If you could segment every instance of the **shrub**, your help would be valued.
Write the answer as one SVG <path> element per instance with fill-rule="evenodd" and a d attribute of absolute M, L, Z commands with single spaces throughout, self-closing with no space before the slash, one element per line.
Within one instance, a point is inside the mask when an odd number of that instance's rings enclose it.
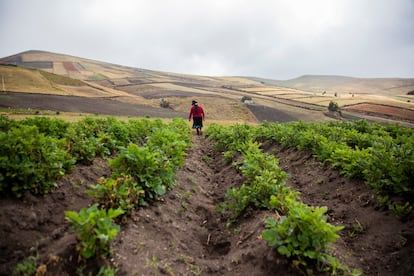
<path fill-rule="evenodd" d="M 337 103 L 332 101 L 331 100 L 328 106 L 328 110 L 333 112 L 337 112 L 339 111 L 339 107 Z"/>
<path fill-rule="evenodd" d="M 166 99 L 162 99 L 160 102 L 160 106 L 163 108 L 169 108 L 170 106 L 170 105 L 169 101 L 165 100 Z"/>
<path fill-rule="evenodd" d="M 241 100 L 242 103 L 243 101 L 243 103 L 247 101 L 252 101 L 252 97 L 250 96 L 243 96 Z"/>

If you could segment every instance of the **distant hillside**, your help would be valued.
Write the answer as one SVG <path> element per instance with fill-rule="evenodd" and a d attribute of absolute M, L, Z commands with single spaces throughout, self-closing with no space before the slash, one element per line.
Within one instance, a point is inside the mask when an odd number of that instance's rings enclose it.
<path fill-rule="evenodd" d="M 309 75 L 285 81 L 248 77 L 215 77 L 163 72 L 125 66 L 73 56 L 36 50 L 31 50 L 0 59 L 0 72 L 4 86 L 3 90 L 10 92 L 40 93 L 44 95 L 37 106 L 47 109 L 59 106 L 83 112 L 96 112 L 96 106 L 92 107 L 90 99 L 84 102 L 78 100 L 79 107 L 45 100 L 50 99 L 69 102 L 74 99 L 64 98 L 73 96 L 95 98 L 97 104 L 102 99 L 111 101 L 101 105 L 108 107 L 107 114 L 115 114 L 116 110 L 126 108 L 126 103 L 130 105 L 130 115 L 139 114 L 157 114 L 162 117 L 171 117 L 170 113 L 187 114 L 192 100 L 197 99 L 207 112 L 209 120 L 226 120 L 234 122 L 258 122 L 264 120 L 281 122 L 294 120 L 315 121 L 332 120 L 326 114 L 327 108 L 331 101 L 336 102 L 340 108 L 355 117 L 365 117 L 369 115 L 371 119 L 414 122 L 414 95 L 406 95 L 414 89 L 414 79 L 385 78 L 377 79 L 367 79 L 337 76 L 313 76 Z M 18 96 L 10 96 L 6 107 L 13 108 L 13 98 L 23 102 L 23 94 Z M 168 102 L 167 109 L 160 106 L 160 102 Z M 62 97 L 50 97 L 46 95 L 59 95 Z M 244 102 L 247 98 L 252 100 Z"/>
<path fill-rule="evenodd" d="M 123 108 L 122 103 L 136 104 L 138 109 L 142 109 L 142 105 L 159 109 L 162 117 L 169 117 L 171 112 L 183 112 L 187 114 L 190 106 L 191 100 L 196 99 L 202 103 L 208 113 L 210 119 L 257 122 L 257 118 L 240 100 L 243 96 L 243 92 L 236 92 L 222 87 L 240 87 L 257 85 L 255 81 L 241 78 L 218 78 L 155 71 L 129 67 L 62 54 L 33 50 L 0 59 L 0 73 L 4 78 L 6 90 L 10 92 L 24 92 L 71 96 L 111 98 L 111 100 L 120 104 L 119 109 Z M 169 104 L 169 108 L 160 108 L 160 102 L 164 98 Z M 44 109 L 53 103 L 45 102 Z M 68 80 L 73 80 L 78 85 L 70 84 Z M 83 113 L 93 111 L 86 110 L 82 108 Z"/>
<path fill-rule="evenodd" d="M 305 91 L 312 92 L 321 93 L 325 92 L 330 93 L 345 93 L 366 94 L 389 95 L 397 95 L 406 94 L 414 89 L 414 78 L 358 78 L 343 76 L 311 75 L 306 75 L 290 80 L 274 80 L 255 78 L 250 78 L 253 80 L 259 81 L 265 84 L 293 88 Z"/>
<path fill-rule="evenodd" d="M 82 80 L 98 80 L 116 78 L 122 78 L 134 76 L 139 69 L 135 68 L 131 68 L 119 65 L 115 65 L 108 63 L 67 55 L 35 50 L 28 51 L 0 59 L 0 63 L 6 64 L 10 64 L 25 67 L 38 69 L 52 73 Z"/>

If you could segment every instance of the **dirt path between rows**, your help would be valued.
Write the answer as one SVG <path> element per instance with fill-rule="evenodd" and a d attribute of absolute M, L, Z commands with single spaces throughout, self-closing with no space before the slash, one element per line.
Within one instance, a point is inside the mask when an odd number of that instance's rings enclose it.
<path fill-rule="evenodd" d="M 160 274 L 177 275 L 270 275 L 272 271 L 272 264 L 287 262 L 282 259 L 276 262 L 265 242 L 260 239 L 260 235 L 263 225 L 264 213 L 249 219 L 242 224 L 226 227 L 229 217 L 216 211 L 217 204 L 223 201 L 225 192 L 228 188 L 241 185 L 243 179 L 231 165 L 223 163 L 221 156 L 214 153 L 211 143 L 203 137 L 193 136 L 193 147 L 189 151 L 183 169 L 179 170 L 177 185 L 165 198 L 163 202 L 159 202 L 148 208 L 144 208 L 135 213 L 132 219 L 135 223 L 129 223 L 123 230 L 115 247 L 116 251 L 114 261 L 126 275 L 155 275 Z M 285 274 L 289 274 L 286 265 Z"/>
<path fill-rule="evenodd" d="M 39 253 L 39 264 L 47 264 L 47 275 L 76 275 L 81 271 L 86 275 L 90 272 L 96 273 L 97 266 L 110 263 L 118 268 L 118 275 L 301 275 L 298 271 L 291 270 L 285 257 L 277 255 L 260 237 L 264 225 L 263 220 L 274 213 L 264 210 L 250 210 L 236 223 L 227 228 L 228 214 L 217 213 L 216 206 L 223 201 L 227 188 L 240 186 L 243 180 L 236 169 L 222 160 L 222 155 L 214 151 L 212 143 L 205 137 L 194 136 L 183 167 L 178 173 L 177 185 L 161 201 L 135 211 L 121 227 L 121 231 L 113 244 L 114 254 L 109 261 L 98 260 L 87 266 L 77 262 L 76 239 L 64 217 L 64 210 L 78 210 L 91 204 L 91 200 L 83 192 L 88 184 L 94 184 L 99 177 L 109 177 L 111 172 L 105 159 L 96 159 L 91 166 L 78 165 L 74 172 L 59 180 L 60 188 L 53 193 L 44 197 L 35 197 L 28 194 L 22 199 L 0 199 L 0 275 L 10 275 L 13 268 L 26 257 Z M 414 268 L 411 259 L 414 254 L 414 223 L 413 215 L 405 222 L 398 221 L 392 212 L 377 209 L 373 193 L 360 182 L 342 177 L 334 170 L 322 166 L 313 158 L 311 153 L 279 148 L 271 144 L 263 144 L 264 149 L 280 158 L 280 167 L 291 175 L 286 183 L 300 191 L 302 200 L 309 205 L 328 206 L 329 222 L 347 227 L 341 232 L 341 237 L 336 244 L 336 256 L 351 266 L 362 270 L 365 275 L 414 275 Z"/>
<path fill-rule="evenodd" d="M 265 218 L 273 215 L 273 212 L 264 210 L 250 210 L 234 225 L 227 227 L 229 214 L 221 214 L 216 211 L 217 205 L 224 200 L 227 189 L 240 186 L 244 180 L 232 165 L 224 162 L 221 154 L 215 153 L 211 143 L 207 138 L 194 136 L 193 147 L 189 150 L 184 167 L 179 173 L 178 184 L 162 202 L 157 203 L 152 207 L 139 210 L 132 219 L 137 223 L 129 223 L 124 229 L 117 244 L 115 261 L 126 275 L 157 275 L 158 273 L 170 275 L 300 275 L 299 271 L 292 271 L 285 258 L 276 254 L 261 238 Z M 328 206 L 328 219 L 331 224 L 346 226 L 335 246 L 335 256 L 352 268 L 356 268 L 362 271 L 364 275 L 407 275 L 414 273 L 414 268 L 410 260 L 414 253 L 414 231 L 413 216 L 406 222 L 399 221 L 393 212 L 377 209 L 375 194 L 360 181 L 346 178 L 327 166 L 321 166 L 319 162 L 313 158 L 311 153 L 281 148 L 275 145 L 264 144 L 264 150 L 277 156 L 280 160 L 280 167 L 290 175 L 287 184 L 301 192 L 301 200 L 312 206 Z"/>

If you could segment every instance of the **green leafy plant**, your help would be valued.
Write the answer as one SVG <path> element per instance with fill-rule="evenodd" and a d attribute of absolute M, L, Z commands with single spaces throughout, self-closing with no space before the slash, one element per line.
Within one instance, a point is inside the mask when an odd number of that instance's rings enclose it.
<path fill-rule="evenodd" d="M 56 138 L 64 138 L 70 125 L 68 122 L 58 119 L 43 117 L 35 117 L 33 118 L 27 118 L 23 121 L 22 122 L 23 125 L 28 126 L 36 126 L 40 134 L 41 133 L 42 133 L 46 136 Z"/>
<path fill-rule="evenodd" d="M 118 270 L 117 268 L 109 267 L 101 267 L 98 272 L 97 275 L 98 276 L 115 276 Z"/>
<path fill-rule="evenodd" d="M 378 208 L 382 208 L 386 207 L 390 204 L 390 200 L 388 196 L 386 195 L 382 196 L 384 195 L 378 195 L 376 199 L 376 205 Z"/>
<path fill-rule="evenodd" d="M 110 166 L 115 170 L 115 174 L 120 174 L 131 175 L 144 192 L 145 201 L 151 201 L 158 200 L 160 196 L 164 195 L 169 187 L 173 185 L 176 176 L 169 159 L 159 150 L 152 150 L 147 147 L 139 147 L 134 144 L 130 144 L 127 149 L 121 151 L 121 152 L 117 158 L 109 160 Z"/>
<path fill-rule="evenodd" d="M 172 183 L 166 179 L 174 176 L 174 170 L 183 164 L 186 149 L 190 142 L 190 130 L 183 119 L 174 119 L 168 125 L 159 120 L 150 120 L 146 119 L 123 122 L 111 117 L 105 118 L 99 118 L 87 117 L 77 122 L 69 123 L 59 119 L 37 118 L 31 118 L 20 121 L 9 120 L 6 116 L 0 116 L 0 196 L 12 196 L 21 197 L 27 190 L 35 194 L 44 194 L 50 192 L 55 186 L 55 181 L 64 174 L 72 169 L 75 163 L 91 164 L 96 157 L 105 157 L 127 147 L 130 142 L 141 146 L 148 142 L 147 148 L 150 152 L 154 151 L 160 168 L 155 174 L 157 185 L 153 183 L 153 188 L 163 195 L 163 186 L 167 190 Z"/>
<path fill-rule="evenodd" d="M 188 146 L 189 141 L 184 138 L 179 132 L 171 130 L 167 128 L 168 129 L 157 129 L 149 136 L 146 144 L 150 149 L 155 150 L 160 150 L 170 161 L 172 165 L 175 168 L 181 167 L 183 165 L 186 154 L 185 150 Z"/>
<path fill-rule="evenodd" d="M 240 163 L 236 162 L 234 164 L 241 172 L 246 179 L 243 183 L 241 187 L 229 189 L 226 193 L 226 201 L 219 206 L 219 210 L 223 211 L 228 209 L 233 211 L 233 220 L 240 216 L 245 209 L 250 206 L 260 209 L 260 208 L 271 209 L 270 199 L 272 195 L 285 191 L 285 180 L 287 176 L 278 166 L 278 160 L 272 155 L 266 154 L 261 151 L 259 143 L 251 142 L 246 143 L 242 143 L 239 148 L 242 153 L 243 160 Z"/>
<path fill-rule="evenodd" d="M 165 108 L 170 108 L 170 102 L 164 99 L 161 99 L 160 103 L 160 107 Z"/>
<path fill-rule="evenodd" d="M 280 144 L 285 147 L 292 147 L 311 150 L 318 160 L 324 163 L 329 163 L 340 170 L 345 176 L 362 179 L 379 195 L 393 195 L 402 196 L 410 202 L 414 194 L 414 187 L 411 182 L 414 177 L 413 165 L 414 161 L 414 130 L 400 125 L 391 124 L 383 125 L 362 120 L 352 122 L 342 121 L 335 121 L 327 123 L 315 123 L 295 122 L 282 124 L 270 123 L 264 123 L 260 126 L 258 131 L 251 132 L 256 140 L 267 139 Z"/>
<path fill-rule="evenodd" d="M 339 236 L 337 232 L 344 228 L 340 226 L 334 226 L 328 223 L 325 215 L 327 207 L 310 207 L 301 202 L 291 199 L 287 201 L 287 215 L 276 218 L 268 218 L 265 220 L 266 228 L 262 233 L 263 239 L 267 241 L 270 246 L 276 246 L 277 250 L 280 254 L 292 259 L 297 265 L 305 268 L 312 265 L 312 261 L 315 261 L 319 271 L 325 263 L 326 264 L 329 248 L 329 244 L 335 242 Z"/>
<path fill-rule="evenodd" d="M 412 205 L 408 202 L 404 203 L 406 204 L 391 204 L 391 205 L 389 209 L 393 210 L 396 214 L 399 220 L 400 220 L 404 221 L 411 213 L 413 209 L 413 205 Z"/>
<path fill-rule="evenodd" d="M 362 234 L 365 230 L 364 226 L 356 219 L 355 218 L 355 222 L 356 223 L 352 224 L 352 229 L 350 230 L 348 235 L 352 238 L 358 236 L 356 235 Z"/>
<path fill-rule="evenodd" d="M 0 195 L 12 195 L 18 197 L 22 196 L 25 191 L 30 191 L 36 194 L 43 194 L 52 190 L 55 186 L 55 181 L 62 176 L 73 167 L 74 161 L 64 147 L 65 140 L 46 136 L 38 131 L 37 126 L 22 126 L 20 127 L 12 127 L 6 132 L 0 132 Z"/>
<path fill-rule="evenodd" d="M 119 225 L 114 224 L 113 219 L 124 213 L 123 209 L 109 209 L 108 211 L 98 208 L 98 204 L 95 204 L 90 207 L 81 209 L 79 212 L 69 211 L 65 211 L 65 217 L 71 224 L 72 229 L 76 232 L 78 241 L 77 250 L 79 251 L 81 258 L 88 259 L 97 256 L 106 256 L 111 254 L 110 242 L 116 237 L 120 229 Z"/>
<path fill-rule="evenodd" d="M 12 273 L 13 276 L 25 276 L 34 275 L 36 271 L 37 267 L 37 264 L 39 256 L 38 254 L 35 256 L 31 256 L 27 258 L 18 264 L 17 265 L 14 269 Z"/>
<path fill-rule="evenodd" d="M 87 190 L 86 193 L 94 198 L 98 202 L 100 206 L 106 209 L 115 208 L 119 208 L 123 210 L 127 213 L 133 209 L 138 205 L 142 205 L 144 203 L 142 201 L 144 197 L 144 191 L 134 180 L 131 176 L 121 174 L 121 175 L 115 178 L 102 178 L 98 179 L 98 183 L 95 185 L 90 185 L 90 189 Z"/>

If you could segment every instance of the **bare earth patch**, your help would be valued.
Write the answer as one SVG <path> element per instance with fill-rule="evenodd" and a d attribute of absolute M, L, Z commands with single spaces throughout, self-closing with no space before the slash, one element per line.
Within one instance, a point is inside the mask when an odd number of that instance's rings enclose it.
<path fill-rule="evenodd" d="M 265 120 L 271 122 L 285 122 L 296 121 L 300 118 L 297 118 L 293 115 L 287 112 L 277 109 L 261 105 L 246 105 L 249 109 L 256 117 L 259 121 L 263 121 Z"/>
<path fill-rule="evenodd" d="M 45 94 L 27 93 L 20 92 L 16 93 L 9 92 L 9 93 L 0 95 L 0 108 L 10 108 L 15 109 L 17 108 L 47 110 L 65 112 L 72 112 L 96 114 L 101 114 L 117 116 L 149 117 L 172 118 L 178 117 L 187 118 L 187 113 L 177 111 L 169 109 L 157 108 L 142 104 L 121 102 L 110 98 L 92 98 L 73 96 L 65 96 Z"/>
<path fill-rule="evenodd" d="M 353 105 L 343 108 L 346 110 L 354 111 L 376 116 L 396 119 L 399 120 L 406 120 L 410 122 L 414 122 L 414 110 L 406 108 L 401 108 L 394 106 L 383 105 L 367 103 L 362 103 L 360 104 Z"/>

